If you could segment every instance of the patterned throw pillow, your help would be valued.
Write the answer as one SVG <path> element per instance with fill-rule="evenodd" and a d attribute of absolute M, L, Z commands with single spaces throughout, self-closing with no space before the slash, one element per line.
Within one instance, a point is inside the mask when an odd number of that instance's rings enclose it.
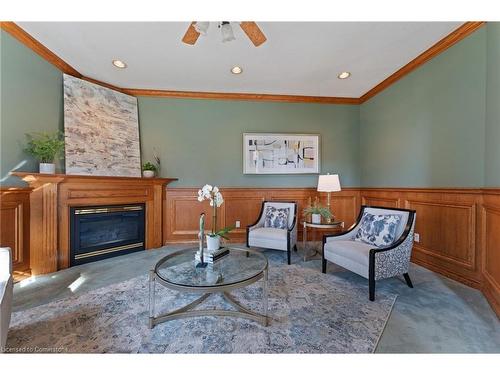
<path fill-rule="evenodd" d="M 287 229 L 288 225 L 288 220 L 290 208 L 278 208 L 271 206 L 266 206 L 265 216 L 264 227 L 268 228 Z"/>
<path fill-rule="evenodd" d="M 397 229 L 401 220 L 401 215 L 387 214 L 373 215 L 375 214 L 365 213 L 361 220 L 360 226 L 353 240 L 362 242 L 379 247 L 384 246 L 389 246 L 394 242 Z"/>

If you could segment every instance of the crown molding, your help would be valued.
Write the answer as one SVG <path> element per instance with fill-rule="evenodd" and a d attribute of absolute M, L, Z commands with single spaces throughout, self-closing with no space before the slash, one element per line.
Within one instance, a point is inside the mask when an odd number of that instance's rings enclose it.
<path fill-rule="evenodd" d="M 265 94 L 243 93 L 228 93 L 210 92 L 178 91 L 160 90 L 140 89 L 126 88 L 121 91 L 130 95 L 136 96 L 165 97 L 191 99 L 233 100 L 242 101 L 256 101 L 279 102 L 312 103 L 335 104 L 344 104 L 355 105 L 360 104 L 359 98 L 339 97 L 309 96 L 293 95 Z"/>
<path fill-rule="evenodd" d="M 198 99 L 253 101 L 282 102 L 306 103 L 360 105 L 390 86 L 403 77 L 465 38 L 483 26 L 486 22 L 479 22 L 466 22 L 458 28 L 428 49 L 359 98 L 315 96 L 242 93 L 228 93 L 163 90 L 132 88 L 122 88 L 88 77 L 84 76 L 13 22 L 0 22 L 0 28 L 7 32 L 27 47 L 52 64 L 62 72 L 117 91 L 134 96 Z"/>
<path fill-rule="evenodd" d="M 452 46 L 465 38 L 486 24 L 486 22 L 480 22 L 467 22 L 465 23 L 442 39 L 404 66 L 380 83 L 360 97 L 360 103 L 363 103 L 376 95 L 419 67 L 423 65 Z"/>
<path fill-rule="evenodd" d="M 124 93 L 127 93 L 122 88 L 109 84 L 105 82 L 94 79 L 89 77 L 83 76 L 82 76 L 78 78 L 80 78 L 89 82 L 92 83 L 102 86 L 106 87 L 113 90 Z"/>

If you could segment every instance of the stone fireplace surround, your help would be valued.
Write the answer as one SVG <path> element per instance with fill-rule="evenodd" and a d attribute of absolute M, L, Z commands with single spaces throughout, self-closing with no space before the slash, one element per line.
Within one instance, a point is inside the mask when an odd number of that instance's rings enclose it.
<path fill-rule="evenodd" d="M 165 203 L 166 185 L 178 179 L 172 178 L 150 178 L 86 176 L 58 174 L 54 175 L 22 172 L 13 172 L 12 174 L 19 177 L 33 189 L 30 195 L 30 268 L 33 275 L 49 273 L 69 267 L 70 263 L 70 207 L 97 205 L 134 204 L 143 203 L 146 209 L 145 220 L 145 248 L 150 249 L 160 247 L 165 243 L 165 234 L 163 228 L 166 213 L 164 211 Z"/>

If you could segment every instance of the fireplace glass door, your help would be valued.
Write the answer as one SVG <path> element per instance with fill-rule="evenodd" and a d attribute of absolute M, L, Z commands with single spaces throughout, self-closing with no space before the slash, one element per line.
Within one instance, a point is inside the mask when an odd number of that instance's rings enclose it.
<path fill-rule="evenodd" d="M 71 266 L 76 265 L 145 249 L 145 225 L 144 204 L 89 207 L 72 207 L 70 226 Z"/>

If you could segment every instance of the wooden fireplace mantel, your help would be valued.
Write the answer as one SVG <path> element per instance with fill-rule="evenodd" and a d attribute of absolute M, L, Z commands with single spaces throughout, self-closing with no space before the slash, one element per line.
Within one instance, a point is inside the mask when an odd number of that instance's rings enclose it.
<path fill-rule="evenodd" d="M 146 178 L 124 177 L 90 176 L 58 174 L 46 174 L 23 172 L 12 172 L 11 174 L 21 178 L 33 189 L 30 195 L 30 265 L 32 274 L 45 274 L 69 267 L 70 236 L 69 229 L 69 207 L 95 205 L 144 203 L 146 207 L 146 222 L 145 245 L 146 249 L 161 247 L 165 242 L 165 235 L 163 229 L 163 221 L 166 216 L 165 209 L 165 186 L 178 179 L 172 178 Z"/>

